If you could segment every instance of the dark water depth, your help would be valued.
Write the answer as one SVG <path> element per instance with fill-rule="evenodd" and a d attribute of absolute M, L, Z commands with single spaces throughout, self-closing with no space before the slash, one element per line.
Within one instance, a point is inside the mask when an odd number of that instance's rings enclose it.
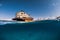
<path fill-rule="evenodd" d="M 19 23 L 11 24 L 13 23 L 10 24 L 0 25 L 0 40 L 60 40 L 60 21 L 47 20 L 45 21 L 40 21 L 28 23 Z"/>

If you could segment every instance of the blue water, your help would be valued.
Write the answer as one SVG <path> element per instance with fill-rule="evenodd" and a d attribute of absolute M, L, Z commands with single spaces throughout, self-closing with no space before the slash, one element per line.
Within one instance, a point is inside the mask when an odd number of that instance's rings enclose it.
<path fill-rule="evenodd" d="M 2 21 L 4 22 L 0 22 L 0 40 L 60 40 L 60 21 L 52 20 L 46 20 L 44 21 L 39 21 L 27 23 L 21 23 L 7 22 Z"/>

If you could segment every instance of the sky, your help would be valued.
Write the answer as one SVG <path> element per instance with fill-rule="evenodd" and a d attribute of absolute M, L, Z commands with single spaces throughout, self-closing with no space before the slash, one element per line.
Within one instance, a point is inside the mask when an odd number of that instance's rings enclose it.
<path fill-rule="evenodd" d="M 53 17 L 60 16 L 60 0 L 0 0 L 0 19 L 11 19 L 15 17 L 15 15 L 18 11 L 23 10 L 27 13 L 29 14 L 34 18 L 38 18 L 43 17 L 44 18 L 49 17 Z"/>

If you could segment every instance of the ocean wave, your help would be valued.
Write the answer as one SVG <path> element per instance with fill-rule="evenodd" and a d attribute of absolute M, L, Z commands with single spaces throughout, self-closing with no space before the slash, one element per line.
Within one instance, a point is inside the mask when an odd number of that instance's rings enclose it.
<path fill-rule="evenodd" d="M 33 24 L 42 23 L 59 23 L 60 21 L 56 20 L 45 20 L 37 21 L 29 22 L 17 21 L 10 21 L 4 20 L 0 20 L 0 25 L 11 24 L 18 24 L 16 23 L 20 24 L 27 23 Z"/>
<path fill-rule="evenodd" d="M 19 24 L 23 23 L 29 23 L 27 22 L 17 21 L 13 22 L 15 21 L 0 21 L 0 25 L 11 24 L 21 23 Z"/>

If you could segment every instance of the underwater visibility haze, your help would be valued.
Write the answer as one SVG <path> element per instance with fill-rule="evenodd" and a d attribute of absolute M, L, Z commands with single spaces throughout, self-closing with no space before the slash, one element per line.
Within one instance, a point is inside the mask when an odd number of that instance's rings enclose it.
<path fill-rule="evenodd" d="M 21 23 L 16 22 L 4 21 L 0 21 L 0 40 L 60 40 L 60 21 L 54 20 L 43 20 L 43 21 L 29 22 L 28 23 L 20 22 Z"/>

